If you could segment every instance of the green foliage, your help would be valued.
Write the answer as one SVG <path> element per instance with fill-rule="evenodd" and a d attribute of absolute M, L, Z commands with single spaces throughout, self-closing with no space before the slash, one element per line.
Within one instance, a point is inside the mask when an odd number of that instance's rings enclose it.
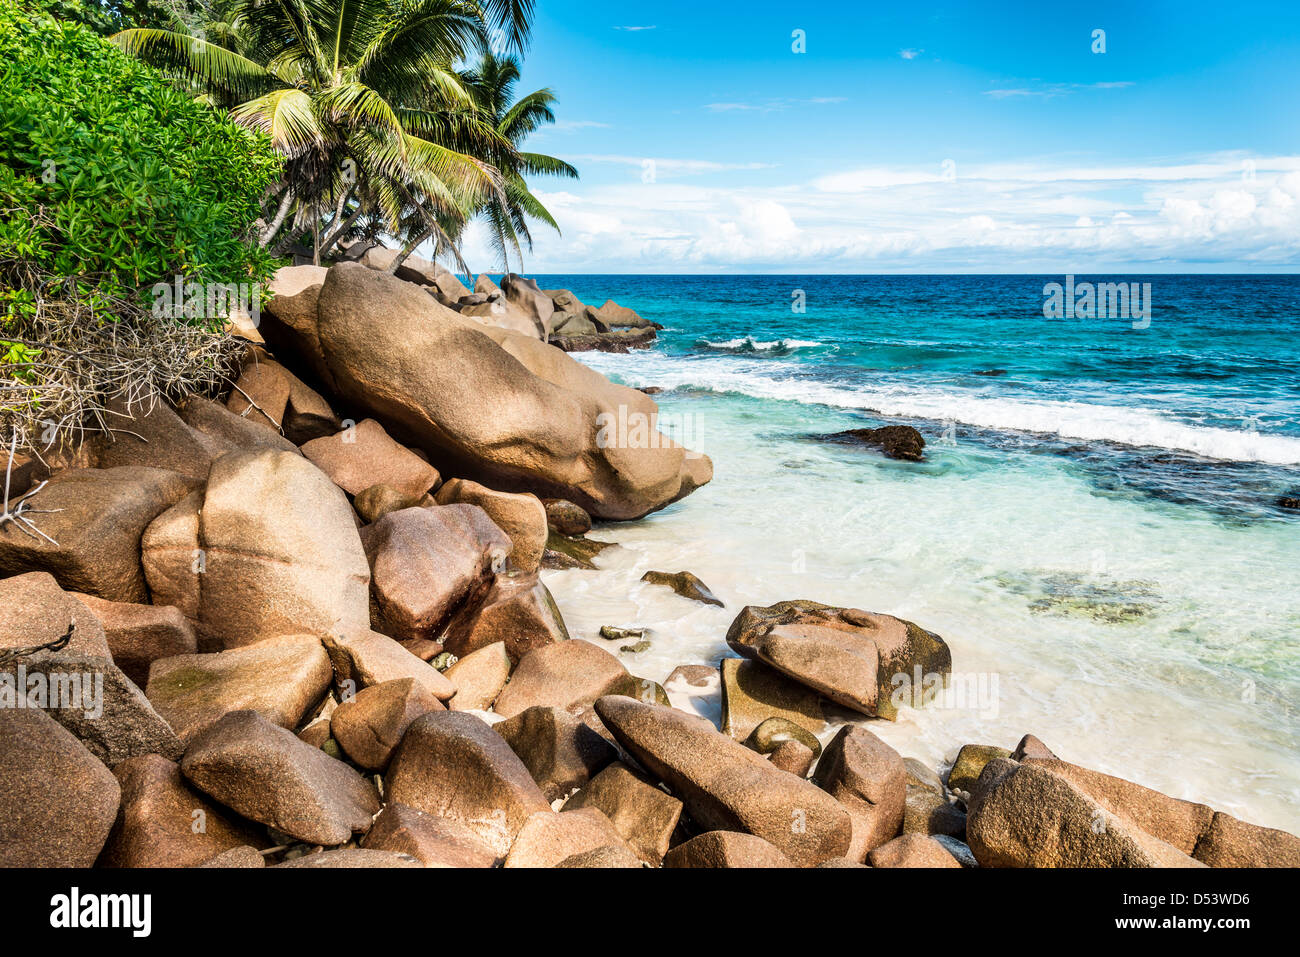
<path fill-rule="evenodd" d="M 19 321 L 34 289 L 22 277 L 73 278 L 80 294 L 101 299 L 138 297 L 155 283 L 180 275 L 193 282 L 265 282 L 275 265 L 269 254 L 258 247 L 253 230 L 266 189 L 280 175 L 280 164 L 264 135 L 236 127 L 218 113 L 195 102 L 154 71 L 82 26 L 63 22 L 11 0 L 0 0 L 0 296 L 6 325 Z"/>
<path fill-rule="evenodd" d="M 179 0 L 89 0 L 45 0 L 44 8 L 58 19 L 83 24 L 102 36 L 109 36 L 124 29 L 138 27 L 164 27 L 173 28 L 183 24 L 179 14 L 190 14 L 189 5 Z"/>

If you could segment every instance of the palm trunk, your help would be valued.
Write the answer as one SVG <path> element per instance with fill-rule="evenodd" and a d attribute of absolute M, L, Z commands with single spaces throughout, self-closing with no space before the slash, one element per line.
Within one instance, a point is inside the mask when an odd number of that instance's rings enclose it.
<path fill-rule="evenodd" d="M 327 234 L 322 242 L 321 251 L 322 256 L 326 255 L 335 244 L 351 226 L 360 215 L 363 207 L 359 203 L 348 217 Z"/>
<path fill-rule="evenodd" d="M 269 244 L 282 226 L 292 205 L 293 195 L 292 190 L 286 187 L 275 217 L 259 237 L 259 244 L 264 247 Z"/>
<path fill-rule="evenodd" d="M 418 246 L 432 235 L 434 230 L 431 225 L 413 241 L 402 249 L 387 269 L 387 271 L 390 275 L 395 274 L 397 270 L 414 251 Z"/>

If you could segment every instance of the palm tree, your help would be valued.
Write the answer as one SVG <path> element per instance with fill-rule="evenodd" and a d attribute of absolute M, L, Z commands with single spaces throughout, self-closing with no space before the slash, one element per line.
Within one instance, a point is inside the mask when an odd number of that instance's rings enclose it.
<path fill-rule="evenodd" d="M 315 261 L 363 214 L 382 216 L 392 234 L 409 240 L 394 268 L 422 240 L 432 236 L 440 250 L 451 246 L 448 228 L 456 229 L 470 211 L 505 192 L 504 175 L 483 156 L 510 158 L 511 144 L 478 114 L 454 67 L 472 51 L 489 48 L 491 29 L 500 30 L 517 49 L 527 42 L 533 0 L 227 0 L 208 14 L 214 39 L 158 29 L 127 29 L 113 38 L 122 48 L 187 83 L 216 106 L 227 109 L 235 121 L 266 132 L 286 163 L 275 211 L 259 239 L 270 246 L 288 221 L 289 231 L 276 247 L 281 251 L 310 229 Z M 412 211 L 423 227 L 412 230 Z"/>
<path fill-rule="evenodd" d="M 557 101 L 554 92 L 545 88 L 532 92 L 512 103 L 512 98 L 521 73 L 519 59 L 512 55 L 498 55 L 487 49 L 476 67 L 459 72 L 461 84 L 468 92 L 479 112 L 483 114 L 508 147 L 491 158 L 503 175 L 503 189 L 484 197 L 476 211 L 484 216 L 491 230 L 491 241 L 505 269 L 509 270 L 508 250 L 513 248 L 522 261 L 521 239 L 531 252 L 532 241 L 527 222 L 529 218 L 539 220 L 559 232 L 559 227 L 551 214 L 529 189 L 524 177 L 528 175 L 547 175 L 578 178 L 578 171 L 570 164 L 549 155 L 520 151 L 523 141 L 542 125 L 556 121 L 551 106 Z"/>

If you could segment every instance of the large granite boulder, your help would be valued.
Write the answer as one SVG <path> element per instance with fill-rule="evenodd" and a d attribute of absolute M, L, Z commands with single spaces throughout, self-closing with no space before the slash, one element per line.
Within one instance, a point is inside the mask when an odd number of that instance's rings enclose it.
<path fill-rule="evenodd" d="M 527 767 L 548 800 L 553 801 L 567 796 L 616 759 L 617 751 L 607 740 L 577 717 L 559 708 L 535 705 L 493 726 Z"/>
<path fill-rule="evenodd" d="M 331 735 L 351 760 L 364 769 L 377 771 L 386 767 L 407 729 L 415 719 L 428 712 L 445 710 L 443 704 L 413 678 L 388 681 L 363 689 L 352 698 L 338 705 L 330 717 Z"/>
<path fill-rule="evenodd" d="M 112 660 L 140 688 L 146 688 L 151 664 L 158 659 L 197 652 L 197 637 L 192 624 L 178 609 L 169 606 L 114 602 L 83 594 L 73 594 L 97 618 L 103 628 Z"/>
<path fill-rule="evenodd" d="M 899 833 L 904 817 L 906 790 L 906 773 L 902 756 L 866 728 L 846 725 L 825 748 L 812 780 L 845 806 L 853 820 L 853 836 L 847 856 L 856 861 L 863 861 L 869 852 L 892 839 Z"/>
<path fill-rule="evenodd" d="M 805 866 L 845 855 L 850 845 L 853 825 L 849 812 L 831 796 L 809 782 L 772 766 L 764 757 L 705 725 L 701 719 L 668 707 L 644 703 L 625 696 L 605 696 L 594 705 L 601 720 L 625 750 L 684 802 L 687 812 L 698 825 L 709 829 L 750 833 L 767 840 L 798 865 Z"/>
<path fill-rule="evenodd" d="M 603 813 L 593 807 L 559 813 L 543 810 L 530 816 L 518 834 L 503 864 L 503 868 L 550 868 L 575 855 L 606 847 L 623 847 L 629 851 L 622 837 Z"/>
<path fill-rule="evenodd" d="M 594 777 L 566 802 L 565 808 L 574 810 L 586 807 L 595 807 L 605 814 L 641 860 L 656 866 L 661 863 L 680 820 L 683 806 L 681 801 L 657 787 L 643 775 L 621 762 L 614 762 Z"/>
<path fill-rule="evenodd" d="M 154 520 L 144 536 L 144 566 L 156 602 L 176 606 L 195 622 L 201 636 L 219 648 L 237 646 L 280 635 L 369 631 L 369 568 L 347 497 L 317 468 L 298 454 L 269 451 L 228 453 L 215 461 L 205 490 L 190 495 Z"/>
<path fill-rule="evenodd" d="M 112 773 L 76 738 L 39 709 L 0 708 L 0 867 L 92 867 L 112 829 L 119 805 L 120 788 Z"/>
<path fill-rule="evenodd" d="M 915 624 L 891 616 L 797 600 L 782 602 L 769 607 L 746 606 L 732 623 L 725 638 L 731 648 L 741 655 L 767 664 L 844 706 L 871 716 L 895 718 L 899 704 L 920 704 L 927 687 L 946 679 L 951 671 L 951 653 L 943 639 Z"/>
<path fill-rule="evenodd" d="M 567 641 L 569 635 L 559 608 L 550 592 L 535 574 L 499 574 L 482 600 L 467 607 L 453 618 L 441 640 L 447 652 L 463 657 L 495 643 L 503 642 L 509 659 L 517 663 L 532 651 L 553 643 Z"/>
<path fill-rule="evenodd" d="M 409 508 L 391 512 L 360 531 L 361 539 L 371 570 L 371 592 L 374 605 L 373 623 L 377 629 L 399 640 L 435 639 L 455 613 L 484 595 L 491 586 L 494 573 L 502 568 L 512 547 L 509 539 L 477 505 L 455 505 Z"/>
<path fill-rule="evenodd" d="M 538 571 L 548 536 L 548 526 L 545 508 L 537 497 L 529 494 L 499 492 L 472 481 L 461 479 L 450 479 L 437 491 L 436 500 L 440 505 L 463 504 L 478 506 L 514 543 L 508 559 L 510 567 L 526 574 Z"/>
<path fill-rule="evenodd" d="M 415 809 L 399 802 L 387 803 L 361 842 L 363 848 L 385 850 L 406 854 L 414 857 L 430 868 L 489 868 L 499 861 L 499 856 L 479 840 L 471 829 L 458 821 Z"/>
<path fill-rule="evenodd" d="M 1112 811 L 1060 774 L 1034 763 L 1021 764 L 1000 757 L 986 765 L 970 802 L 966 834 L 969 845 L 981 867 L 1194 867 L 1203 865 L 1178 848 L 1146 832 L 1133 821 Z"/>
<path fill-rule="evenodd" d="M 176 763 L 155 755 L 144 755 L 122 762 L 113 770 L 121 789 L 121 804 L 116 823 L 99 861 L 100 866 L 132 868 L 137 867 L 188 867 L 197 866 L 235 847 L 263 844 L 266 839 L 255 828 L 211 802 L 186 784 Z"/>
<path fill-rule="evenodd" d="M 530 652 L 521 659 L 510 680 L 497 699 L 494 708 L 497 713 L 509 718 L 536 706 L 552 707 L 575 713 L 591 706 L 597 699 L 609 694 L 626 694 L 632 690 L 634 680 L 620 661 L 606 650 L 582 639 L 571 639 L 541 646 Z"/>
<path fill-rule="evenodd" d="M 664 858 L 663 865 L 667 868 L 704 868 L 709 869 L 732 868 L 791 868 L 793 862 L 773 844 L 753 834 L 719 830 L 701 834 L 672 849 Z"/>
<path fill-rule="evenodd" d="M 133 756 L 157 753 L 169 758 L 179 757 L 183 746 L 167 722 L 157 713 L 141 690 L 114 664 L 104 632 L 97 618 L 77 598 L 63 592 L 48 573 L 35 572 L 0 580 L 0 655 L 6 659 L 0 666 L 0 710 L 19 706 L 42 709 L 77 738 L 99 759 L 111 767 Z"/>
<path fill-rule="evenodd" d="M 337 847 L 368 830 L 380 806 L 374 786 L 345 763 L 308 744 L 252 711 L 235 711 L 200 732 L 189 745 L 181 762 L 181 770 L 189 783 L 219 803 L 249 819 L 265 824 L 304 842 Z"/>
<path fill-rule="evenodd" d="M 444 711 L 427 713 L 416 719 L 408 728 L 389 765 L 385 779 L 386 800 L 401 803 L 422 812 L 459 821 L 498 856 L 504 856 L 529 817 L 539 811 L 550 812 L 550 806 L 527 769 L 505 741 L 481 719 L 469 713 Z"/>
<path fill-rule="evenodd" d="M 151 703 L 185 743 L 230 712 L 250 709 L 275 724 L 293 731 L 307 718 L 329 689 L 333 674 L 329 658 L 317 636 L 278 636 L 218 653 L 180 655 L 155 661 L 145 690 Z"/>
<path fill-rule="evenodd" d="M 352 262 L 331 267 L 319 292 L 315 325 L 294 310 L 292 322 L 312 329 L 286 328 L 282 338 L 307 351 L 301 361 L 327 370 L 321 378 L 341 400 L 369 412 L 400 440 L 426 450 L 439 471 L 469 478 L 496 489 L 567 498 L 599 518 L 632 519 L 662 507 L 710 480 L 712 467 L 704 456 L 695 457 L 652 427 L 658 406 L 642 392 L 619 386 L 536 338 L 477 323 L 443 306 L 417 286 Z M 269 342 L 275 343 L 281 312 L 273 306 L 262 321 Z"/>
<path fill-rule="evenodd" d="M 57 473 L 44 488 L 27 500 L 31 521 L 43 534 L 34 533 L 11 521 L 0 525 L 0 577 L 38 570 L 50 572 L 63 588 L 121 602 L 147 602 L 150 596 L 141 562 L 141 538 L 150 522 L 193 490 L 196 482 L 176 472 L 143 466 L 126 466 L 103 469 L 74 469 Z"/>
<path fill-rule="evenodd" d="M 417 499 L 440 483 L 439 473 L 424 460 L 391 438 L 379 423 L 370 418 L 337 432 L 306 442 L 302 447 L 302 453 L 346 492 L 355 496 L 373 485 L 382 484 Z"/>

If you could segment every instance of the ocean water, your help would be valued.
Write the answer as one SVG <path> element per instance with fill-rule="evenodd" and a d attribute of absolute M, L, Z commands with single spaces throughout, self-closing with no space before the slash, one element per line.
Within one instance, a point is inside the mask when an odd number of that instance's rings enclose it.
<path fill-rule="evenodd" d="M 898 722 L 870 721 L 870 727 L 902 752 L 942 767 L 968 741 L 1013 746 L 1026 731 L 1038 735 L 1062 757 L 1266 824 L 1300 833 L 1300 512 L 1279 507 L 1278 498 L 1300 490 L 1300 276 L 1124 276 L 1126 282 L 1150 282 L 1151 318 L 1043 318 L 1044 285 L 1063 276 L 590 276 L 539 276 L 543 288 L 569 288 L 587 303 L 613 298 L 666 326 L 654 348 L 629 355 L 582 353 L 575 357 L 619 382 L 665 389 L 658 397 L 665 427 L 714 460 L 715 482 L 641 522 L 601 525 L 592 535 L 622 545 L 601 553 L 598 570 L 546 574 L 573 633 L 615 650 L 635 674 L 662 681 L 674 666 L 726 657 L 725 628 L 743 605 L 806 598 L 899 615 L 941 634 L 953 649 L 954 673 L 973 694 L 941 707 L 902 710 Z M 823 441 L 831 431 L 896 423 L 917 426 L 928 440 L 924 463 L 893 462 L 868 449 Z M 648 569 L 695 571 L 728 607 L 701 606 L 638 580 Z M 636 654 L 596 636 L 601 624 L 649 627 L 651 647 Z M 681 702 L 716 717 L 716 694 Z"/>

